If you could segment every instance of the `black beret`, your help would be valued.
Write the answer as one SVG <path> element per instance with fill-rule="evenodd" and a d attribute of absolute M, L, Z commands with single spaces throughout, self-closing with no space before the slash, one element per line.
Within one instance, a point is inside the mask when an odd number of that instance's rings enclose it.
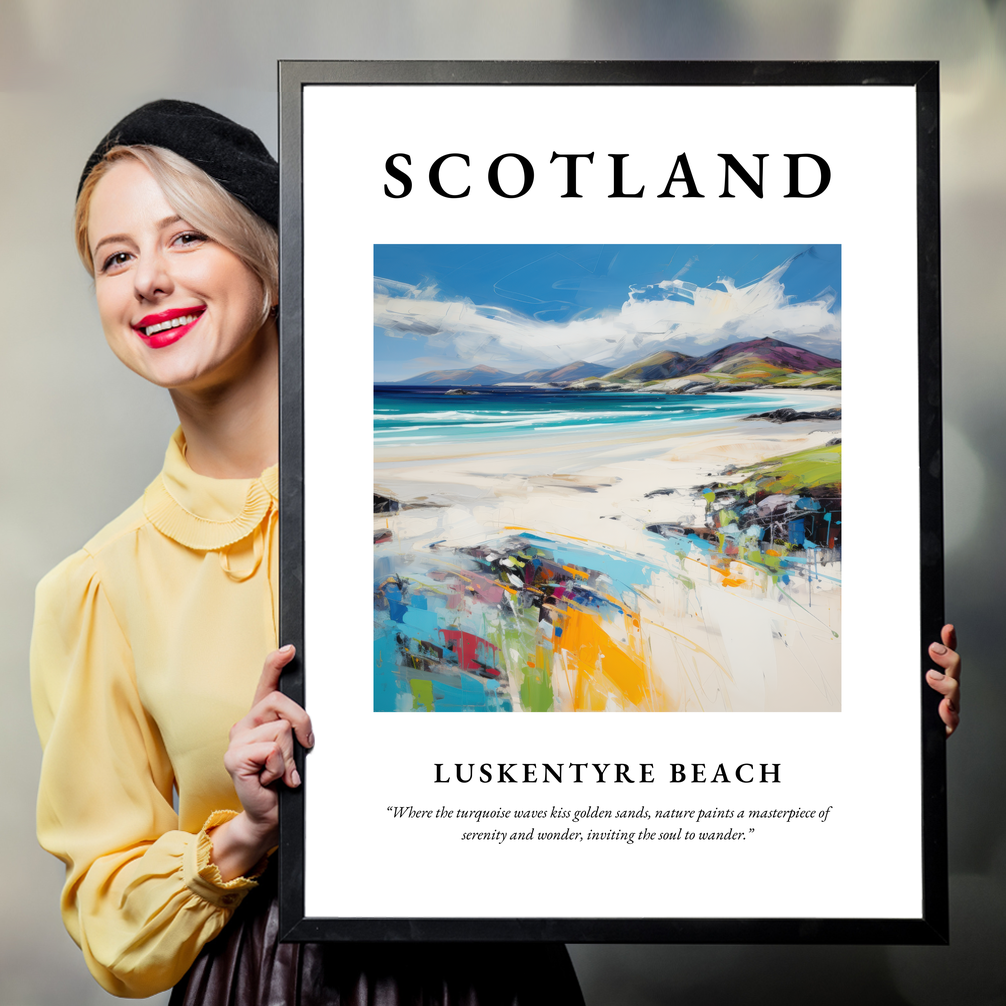
<path fill-rule="evenodd" d="M 199 167 L 252 211 L 276 228 L 279 217 L 279 166 L 255 133 L 228 118 L 198 104 L 174 99 L 161 99 L 144 105 L 127 115 L 109 131 L 89 158 L 81 177 L 77 192 L 78 196 L 89 173 L 113 146 L 149 145 L 169 149 Z"/>

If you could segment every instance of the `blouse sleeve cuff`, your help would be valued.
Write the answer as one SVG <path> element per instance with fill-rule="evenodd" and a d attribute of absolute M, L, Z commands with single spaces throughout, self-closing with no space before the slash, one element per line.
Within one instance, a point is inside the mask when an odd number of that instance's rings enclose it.
<path fill-rule="evenodd" d="M 194 840 L 186 845 L 183 860 L 183 877 L 187 887 L 201 898 L 218 907 L 231 910 L 241 903 L 248 891 L 258 886 L 256 880 L 264 871 L 268 864 L 268 856 L 264 857 L 247 875 L 224 881 L 216 864 L 211 862 L 212 844 L 208 831 L 236 817 L 238 812 L 231 810 L 221 810 L 211 814 Z"/>

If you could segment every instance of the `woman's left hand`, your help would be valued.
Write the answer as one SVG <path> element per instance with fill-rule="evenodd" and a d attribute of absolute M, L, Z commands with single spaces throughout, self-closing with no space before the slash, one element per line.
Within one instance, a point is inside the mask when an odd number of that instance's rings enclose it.
<path fill-rule="evenodd" d="M 946 727 L 946 736 L 950 736 L 958 726 L 960 717 L 960 685 L 961 659 L 957 651 L 957 640 L 954 626 L 949 624 L 944 626 L 941 632 L 941 643 L 932 643 L 929 648 L 929 655 L 943 670 L 930 669 L 926 676 L 928 685 L 943 696 L 939 706 L 939 714 Z"/>

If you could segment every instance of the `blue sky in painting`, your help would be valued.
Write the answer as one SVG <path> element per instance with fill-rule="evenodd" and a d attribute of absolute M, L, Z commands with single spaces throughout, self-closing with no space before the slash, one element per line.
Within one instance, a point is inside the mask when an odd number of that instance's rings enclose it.
<path fill-rule="evenodd" d="M 374 248 L 375 300 L 375 380 L 397 380 L 425 370 L 487 365 L 513 372 L 583 360 L 617 366 L 668 348 L 701 355 L 729 342 L 769 335 L 830 356 L 840 356 L 841 247 L 834 245 L 379 245 Z"/>

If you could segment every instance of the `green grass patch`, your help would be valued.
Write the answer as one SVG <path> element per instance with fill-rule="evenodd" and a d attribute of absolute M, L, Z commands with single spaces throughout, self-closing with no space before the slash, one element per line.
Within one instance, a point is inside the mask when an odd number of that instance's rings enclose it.
<path fill-rule="evenodd" d="M 841 444 L 808 449 L 769 459 L 754 465 L 744 467 L 738 470 L 751 475 L 738 487 L 749 496 L 760 490 L 769 493 L 798 494 L 804 489 L 841 484 Z"/>

